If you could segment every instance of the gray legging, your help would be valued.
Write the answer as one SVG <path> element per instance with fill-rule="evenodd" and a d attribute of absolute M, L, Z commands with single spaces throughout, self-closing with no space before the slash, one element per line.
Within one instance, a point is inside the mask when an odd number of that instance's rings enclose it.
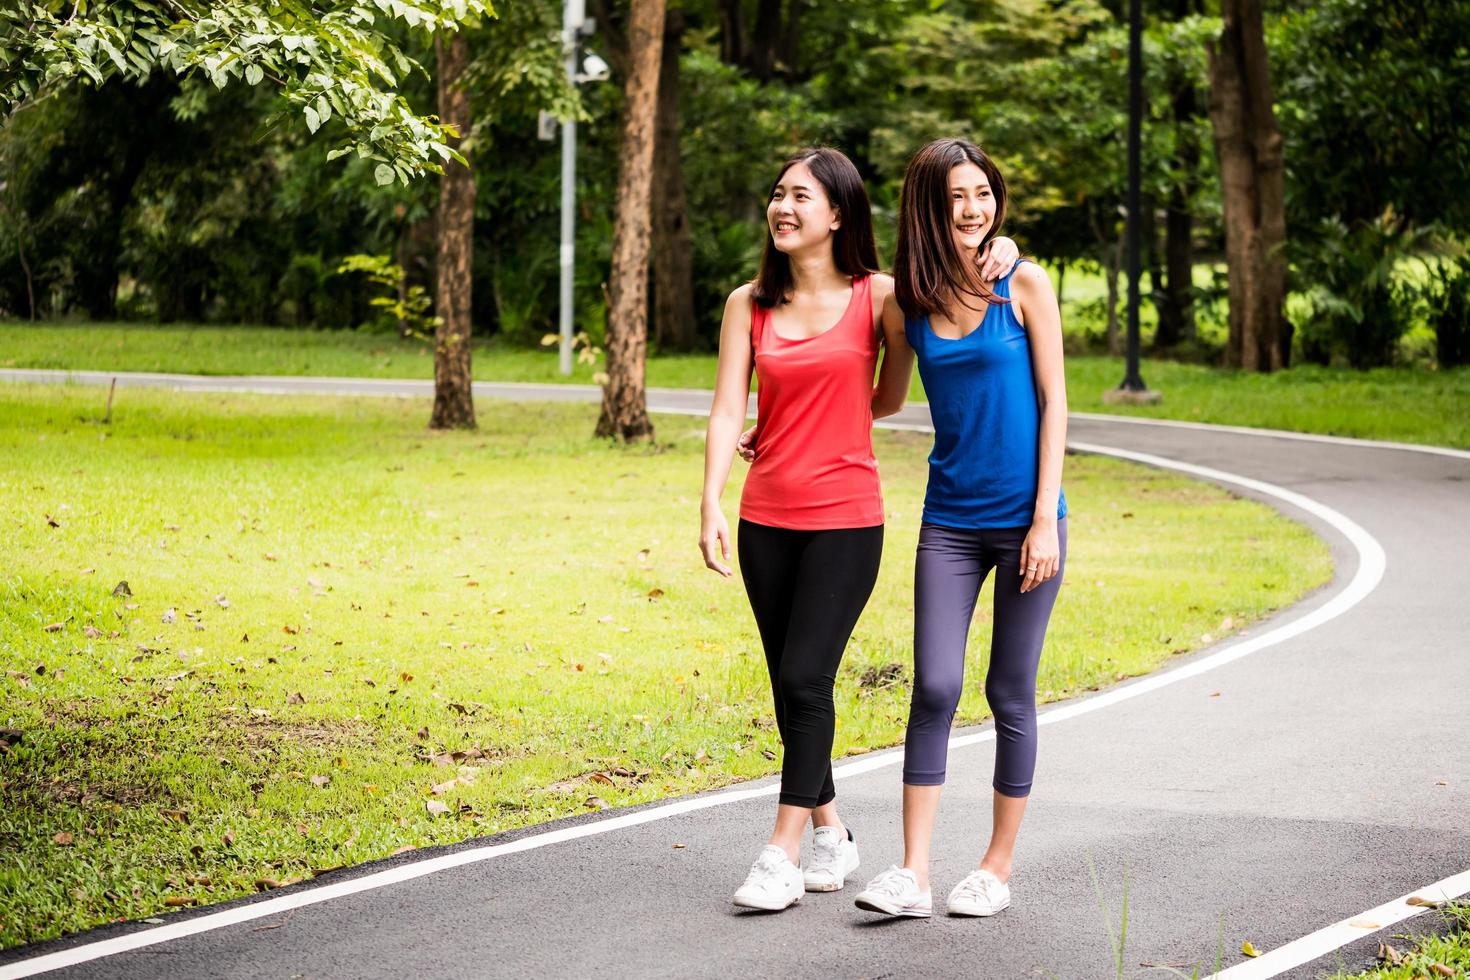
<path fill-rule="evenodd" d="M 1028 593 L 1020 593 L 1020 552 L 1029 528 L 959 529 L 925 523 L 921 529 L 915 565 L 915 677 L 907 732 L 903 780 L 910 785 L 943 785 L 948 745 L 954 713 L 962 692 L 967 634 L 980 588 L 992 568 L 995 572 L 991 657 L 985 683 L 986 698 L 995 718 L 997 745 L 993 789 L 1009 797 L 1024 797 L 1030 794 L 1037 751 L 1035 691 L 1037 672 L 1047 624 L 1061 583 L 1067 548 L 1067 520 L 1058 521 L 1060 552 L 1058 575 Z"/>

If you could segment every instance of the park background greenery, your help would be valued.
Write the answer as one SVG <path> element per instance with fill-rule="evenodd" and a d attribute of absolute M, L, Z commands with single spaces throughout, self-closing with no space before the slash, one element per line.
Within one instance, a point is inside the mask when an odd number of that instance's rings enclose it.
<path fill-rule="evenodd" d="M 838 3 L 691 0 L 671 5 L 662 85 L 673 87 L 677 168 L 657 171 L 655 254 L 662 224 L 675 219 L 692 260 L 678 282 L 653 281 L 687 313 L 651 316 L 653 343 L 663 351 L 712 349 L 724 295 L 751 275 L 763 236 L 763 194 L 780 158 L 803 144 L 830 143 L 849 151 L 867 177 L 885 255 L 891 253 L 898 188 L 908 153 L 938 133 L 974 136 L 1000 160 L 1012 189 L 1011 235 L 1051 266 L 1065 301 L 1075 282 L 1085 297 L 1069 305 L 1068 332 L 1083 349 L 1116 351 L 1124 166 L 1126 36 L 1118 3 L 1095 0 L 848 0 Z M 281 113 L 284 96 L 272 85 L 212 84 L 209 75 L 153 72 L 144 81 L 65 87 L 11 114 L 0 137 L 0 314 L 25 317 L 395 330 L 401 323 L 370 303 L 375 288 L 358 273 L 338 271 L 350 255 L 375 254 L 402 268 L 406 285 L 432 286 L 436 180 L 377 185 L 375 158 L 326 159 L 350 134 L 339 113 L 310 128 Z M 1296 359 L 1320 364 L 1450 366 L 1466 361 L 1470 282 L 1462 243 L 1470 221 L 1470 108 L 1449 93 L 1470 89 L 1470 64 L 1458 39 L 1470 34 L 1470 2 L 1285 1 L 1266 4 L 1273 91 L 1286 148 L 1291 341 Z M 581 112 L 576 323 L 596 342 L 604 333 L 622 93 L 616 84 L 587 84 L 573 94 L 562 79 L 558 2 L 511 0 L 468 31 L 473 59 L 465 74 L 474 116 L 465 147 L 475 158 L 473 331 L 529 348 L 556 322 L 558 147 L 535 138 L 538 111 Z M 1220 193 L 1209 120 L 1206 42 L 1220 32 L 1218 11 L 1198 0 L 1147 3 L 1144 342 L 1160 355 L 1218 364 L 1226 336 Z M 613 57 L 626 43 L 622 5 L 593 3 L 600 25 L 589 46 Z M 396 90 L 417 112 L 434 111 L 433 78 L 410 72 Z M 410 55 L 432 68 L 433 52 L 423 33 L 389 22 L 384 29 Z M 1166 268 L 1182 256 L 1190 281 L 1168 283 Z M 679 215 L 660 213 L 675 181 Z"/>

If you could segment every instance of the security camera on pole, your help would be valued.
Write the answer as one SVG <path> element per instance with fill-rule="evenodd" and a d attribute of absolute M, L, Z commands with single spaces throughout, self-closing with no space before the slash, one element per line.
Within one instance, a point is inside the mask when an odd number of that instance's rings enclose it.
<path fill-rule="evenodd" d="M 559 318 L 559 366 L 562 376 L 571 376 L 573 363 L 573 297 L 575 254 L 576 146 L 576 119 L 568 118 L 560 122 L 562 133 L 562 152 Z M 606 80 L 610 73 L 608 64 L 593 52 L 581 57 L 582 40 L 595 31 L 595 22 L 585 16 L 585 0 L 567 0 L 564 7 L 563 40 L 567 78 L 571 84 Z M 538 120 L 538 136 L 545 140 L 553 139 L 558 122 L 543 110 Z"/>

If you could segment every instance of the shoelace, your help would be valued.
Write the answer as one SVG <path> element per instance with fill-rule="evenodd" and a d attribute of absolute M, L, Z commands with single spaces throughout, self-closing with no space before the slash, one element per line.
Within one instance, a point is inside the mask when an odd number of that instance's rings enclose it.
<path fill-rule="evenodd" d="M 994 900 L 990 893 L 994 879 L 976 874 L 972 874 L 962 881 L 957 891 L 957 897 L 981 900 L 993 904 Z"/>
<path fill-rule="evenodd" d="M 899 869 L 891 869 L 881 875 L 870 884 L 869 890 L 892 897 L 898 897 L 904 894 L 907 889 L 906 878 Z"/>
<path fill-rule="evenodd" d="M 779 876 L 779 863 L 772 859 L 762 856 L 752 867 L 746 881 L 749 884 L 761 885 L 774 880 Z"/>
<path fill-rule="evenodd" d="M 814 842 L 813 853 L 809 866 L 813 869 L 825 869 L 837 864 L 839 844 L 834 842 L 830 844 L 824 841 Z"/>

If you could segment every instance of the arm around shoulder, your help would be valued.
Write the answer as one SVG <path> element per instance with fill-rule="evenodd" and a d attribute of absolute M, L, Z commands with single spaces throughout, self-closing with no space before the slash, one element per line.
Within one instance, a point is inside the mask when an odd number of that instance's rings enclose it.
<path fill-rule="evenodd" d="M 872 414 L 875 419 L 893 415 L 903 407 L 909 391 L 915 354 L 907 341 L 905 330 L 905 319 L 894 292 L 889 291 L 885 297 L 880 321 L 884 350 L 883 359 L 872 401 Z"/>

